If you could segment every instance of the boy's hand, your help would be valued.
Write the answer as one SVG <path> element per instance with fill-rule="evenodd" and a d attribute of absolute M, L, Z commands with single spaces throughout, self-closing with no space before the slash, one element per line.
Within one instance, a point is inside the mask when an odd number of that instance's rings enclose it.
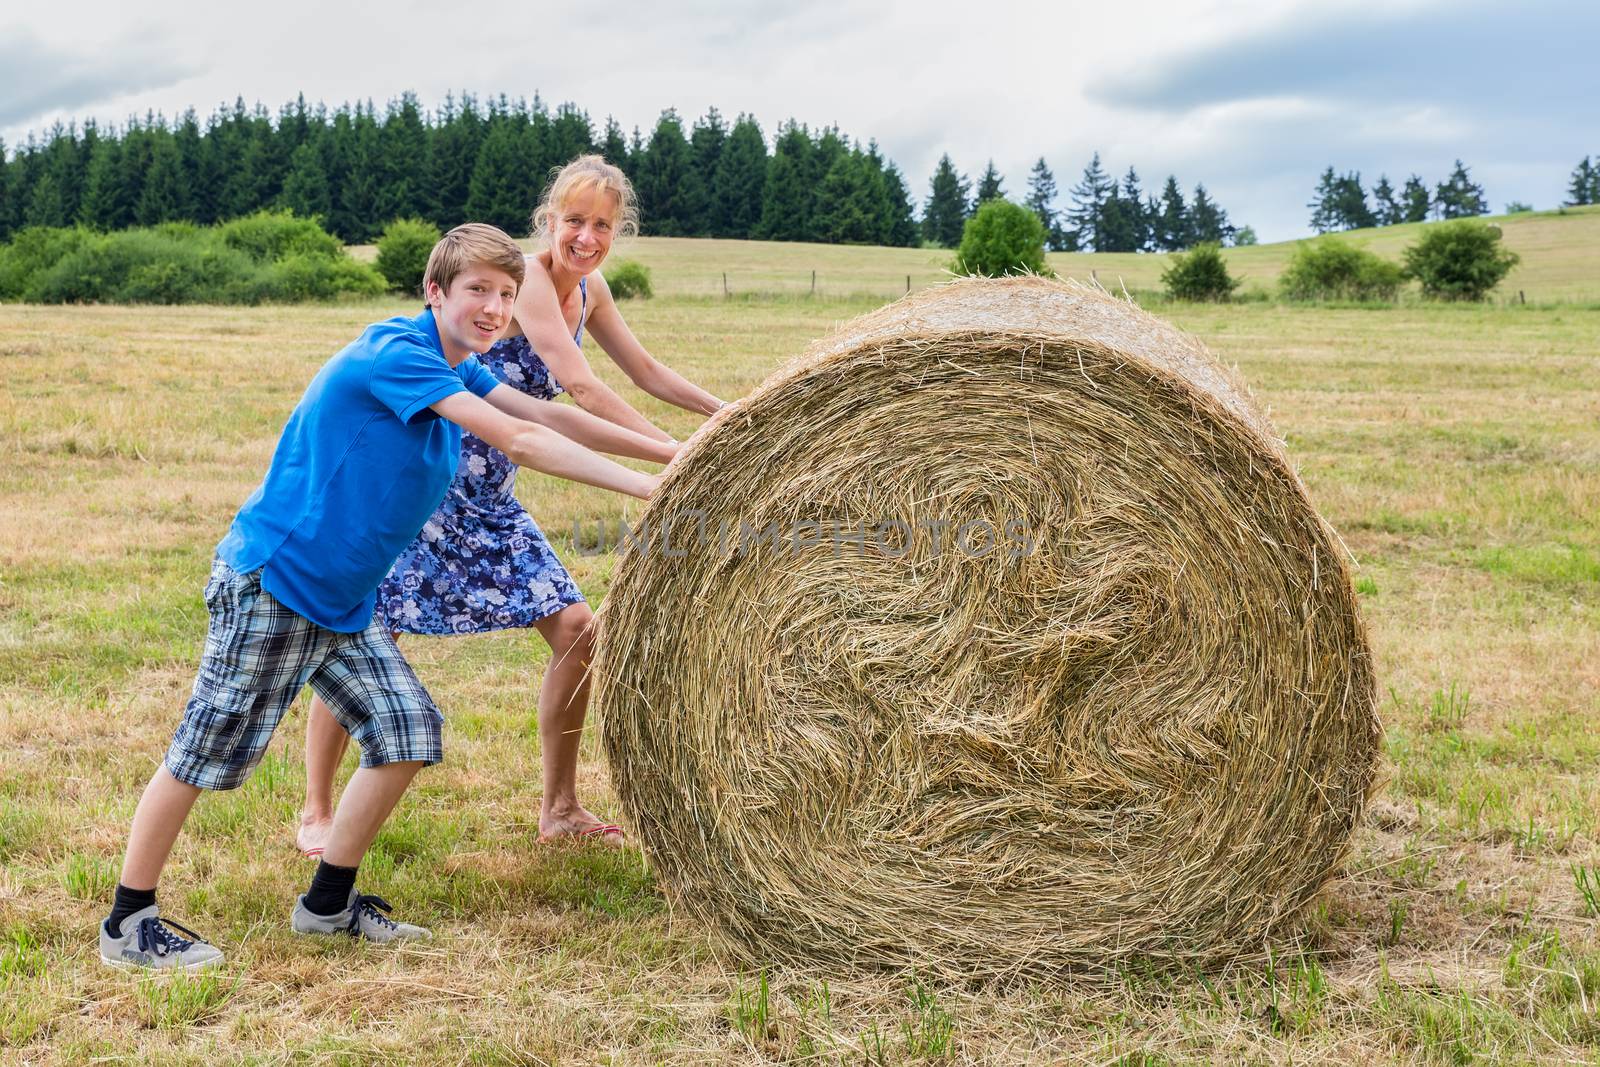
<path fill-rule="evenodd" d="M 660 486 L 664 480 L 664 475 L 658 474 L 647 476 L 649 480 L 649 487 L 646 499 L 653 498 Z"/>

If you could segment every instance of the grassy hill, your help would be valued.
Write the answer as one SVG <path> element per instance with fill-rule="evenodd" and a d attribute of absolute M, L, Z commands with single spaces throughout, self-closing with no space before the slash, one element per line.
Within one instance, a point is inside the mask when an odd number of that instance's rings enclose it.
<path fill-rule="evenodd" d="M 952 252 L 940 249 L 914 249 L 682 238 L 645 237 L 621 243 L 613 255 L 635 259 L 651 268 L 657 295 L 702 296 L 739 295 L 804 294 L 811 292 L 813 270 L 818 294 L 831 297 L 859 294 L 885 298 L 944 280 Z M 1489 220 L 1503 227 L 1506 246 L 1522 256 L 1522 262 L 1496 292 L 1502 300 L 1522 291 L 1530 301 L 1600 301 L 1600 206 L 1494 217 Z M 1167 254 L 1051 253 L 1048 262 L 1060 274 L 1085 280 L 1095 277 L 1110 289 L 1157 290 Z M 1229 266 L 1244 281 L 1246 289 L 1272 289 L 1297 243 L 1292 241 L 1226 250 Z M 1421 223 L 1347 232 L 1337 235 L 1395 261 L 1423 228 L 1438 223 Z"/>

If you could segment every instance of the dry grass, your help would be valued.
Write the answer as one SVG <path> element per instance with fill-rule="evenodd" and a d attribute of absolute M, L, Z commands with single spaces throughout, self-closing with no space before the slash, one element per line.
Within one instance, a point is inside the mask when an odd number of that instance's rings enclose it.
<path fill-rule="evenodd" d="M 366 884 L 444 935 L 429 948 L 397 954 L 304 942 L 286 932 L 289 903 L 309 873 L 291 850 L 290 825 L 302 784 L 296 715 L 247 789 L 201 804 L 162 889 L 165 906 L 231 952 L 221 983 L 175 989 L 102 969 L 92 942 L 137 792 L 161 753 L 191 680 L 205 621 L 199 595 L 212 546 L 259 477 L 284 416 L 317 364 L 390 306 L 320 309 L 0 308 L 0 843 L 0 1059 L 9 1062 L 299 1063 L 1008 1062 L 1595 1062 L 1600 936 L 1572 869 L 1600 869 L 1600 527 L 1600 313 L 1575 309 L 1313 310 L 1266 306 L 1166 311 L 1244 374 L 1286 438 L 1314 503 L 1349 543 L 1376 660 L 1385 739 L 1381 790 L 1356 838 L 1347 873 L 1312 907 L 1297 952 L 1258 967 L 1193 978 L 1122 970 L 1111 989 L 1060 982 L 989 991 L 771 969 L 762 976 L 721 959 L 698 924 L 672 916 L 634 850 L 615 856 L 537 846 L 538 756 L 531 722 L 542 653 L 526 635 L 407 641 L 406 650 L 449 716 L 447 764 L 424 775 L 369 860 Z M 782 359 L 871 305 L 660 300 L 628 306 L 629 321 L 660 355 L 730 396 L 748 392 Z M 608 590 L 614 557 L 572 553 L 569 527 L 630 511 L 608 495 L 525 477 L 521 491 L 594 599 Z M 601 811 L 616 811 L 592 740 L 585 740 L 584 787 Z M 681 434 L 694 422 L 642 405 Z"/>
<path fill-rule="evenodd" d="M 847 324 L 698 433 L 641 521 L 649 540 L 622 555 L 604 611 L 600 703 L 614 782 L 671 902 L 720 931 L 728 951 L 752 967 L 777 962 L 916 970 L 950 979 L 1112 970 L 1137 961 L 1210 967 L 1252 959 L 1295 923 L 1341 862 L 1370 784 L 1378 740 L 1371 658 L 1340 549 L 1287 464 L 1281 444 L 1241 386 L 1193 339 L 1105 292 L 1033 278 L 963 281 L 925 291 Z"/>

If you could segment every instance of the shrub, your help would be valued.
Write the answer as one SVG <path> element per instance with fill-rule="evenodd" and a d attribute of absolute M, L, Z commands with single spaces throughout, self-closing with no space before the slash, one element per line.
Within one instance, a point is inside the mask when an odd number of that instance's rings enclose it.
<path fill-rule="evenodd" d="M 16 233 L 11 243 L 0 247 L 0 300 L 27 299 L 26 294 L 31 279 L 52 267 L 62 259 L 88 244 L 101 240 L 99 236 L 88 230 L 80 228 L 28 227 Z"/>
<path fill-rule="evenodd" d="M 332 258 L 343 255 L 343 247 L 339 239 L 326 232 L 315 219 L 295 216 L 289 211 L 261 211 L 223 224 L 218 228 L 223 241 L 230 247 L 244 252 L 257 262 L 272 262 L 294 254 L 320 255 Z"/>
<path fill-rule="evenodd" d="M 438 228 L 431 223 L 416 218 L 403 218 L 390 222 L 378 240 L 376 268 L 391 289 L 410 294 L 421 294 L 426 264 L 433 248 L 442 236 Z"/>
<path fill-rule="evenodd" d="M 1404 272 L 1400 267 L 1348 242 L 1329 237 L 1298 244 L 1279 282 L 1284 298 L 1297 301 L 1313 301 L 1317 300 L 1390 301 L 1395 299 L 1404 280 Z"/>
<path fill-rule="evenodd" d="M 1258 244 L 1258 237 L 1252 226 L 1245 225 L 1239 228 L 1233 238 L 1233 244 L 1238 247 L 1254 246 Z"/>
<path fill-rule="evenodd" d="M 998 277 L 1010 274 L 1047 272 L 1044 249 L 1046 235 L 1044 225 L 1036 213 L 1004 199 L 992 199 L 983 203 L 972 217 L 966 221 L 952 269 L 955 273 Z"/>
<path fill-rule="evenodd" d="M 1498 227 L 1476 220 L 1460 220 L 1427 227 L 1416 244 L 1404 250 L 1405 273 L 1421 282 L 1423 295 L 1430 298 L 1452 300 L 1482 300 L 1520 260 L 1519 256 L 1500 247 L 1501 232 Z"/>
<path fill-rule="evenodd" d="M 1186 253 L 1174 255 L 1169 266 L 1163 270 L 1161 278 L 1169 296 L 1175 300 L 1220 302 L 1228 300 L 1232 293 L 1242 282 L 1229 276 L 1219 245 L 1215 243 L 1201 243 Z"/>
<path fill-rule="evenodd" d="M 158 230 L 142 229 L 116 232 L 85 244 L 30 280 L 24 298 L 43 303 L 99 302 L 169 304 L 186 303 L 230 303 L 238 299 L 256 269 L 247 255 L 225 246 L 204 232 L 188 240 Z"/>
<path fill-rule="evenodd" d="M 264 267 L 253 284 L 250 302 L 275 302 L 286 303 L 333 299 L 341 296 L 360 297 L 380 296 L 388 288 L 384 277 L 372 266 L 360 263 L 342 255 L 336 258 L 301 253 L 288 256 Z"/>
<path fill-rule="evenodd" d="M 653 296 L 650 269 L 637 261 L 624 259 L 617 262 L 603 275 L 613 296 L 618 299 L 641 298 L 649 298 Z"/>

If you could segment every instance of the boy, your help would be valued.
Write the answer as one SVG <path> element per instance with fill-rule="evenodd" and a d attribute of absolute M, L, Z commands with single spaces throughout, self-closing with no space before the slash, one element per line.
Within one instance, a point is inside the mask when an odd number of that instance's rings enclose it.
<path fill-rule="evenodd" d="M 676 449 L 564 405 L 537 400 L 497 382 L 473 357 L 493 345 L 507 325 L 524 272 L 523 252 L 502 231 L 470 223 L 450 231 L 433 249 L 424 275 L 428 307 L 421 315 L 376 322 L 321 369 L 288 419 L 263 482 L 241 509 L 217 551 L 205 596 L 211 620 L 195 688 L 166 756 L 137 805 L 112 912 L 100 928 L 101 957 L 107 964 L 193 970 L 220 964 L 222 953 L 185 927 L 161 919 L 154 889 L 177 835 L 201 790 L 237 788 L 259 761 L 286 708 L 309 682 L 362 747 L 362 758 L 338 805 L 329 842 L 308 890 L 294 905 L 290 926 L 304 934 L 346 933 L 380 942 L 427 936 L 426 929 L 387 918 L 388 903 L 357 892 L 354 882 L 361 859 L 418 769 L 442 759 L 441 714 L 400 654 L 390 633 L 373 622 L 375 592 L 391 565 L 437 507 L 455 472 L 462 427 L 478 435 L 522 466 L 644 498 L 658 482 L 588 450 L 668 462 Z"/>

